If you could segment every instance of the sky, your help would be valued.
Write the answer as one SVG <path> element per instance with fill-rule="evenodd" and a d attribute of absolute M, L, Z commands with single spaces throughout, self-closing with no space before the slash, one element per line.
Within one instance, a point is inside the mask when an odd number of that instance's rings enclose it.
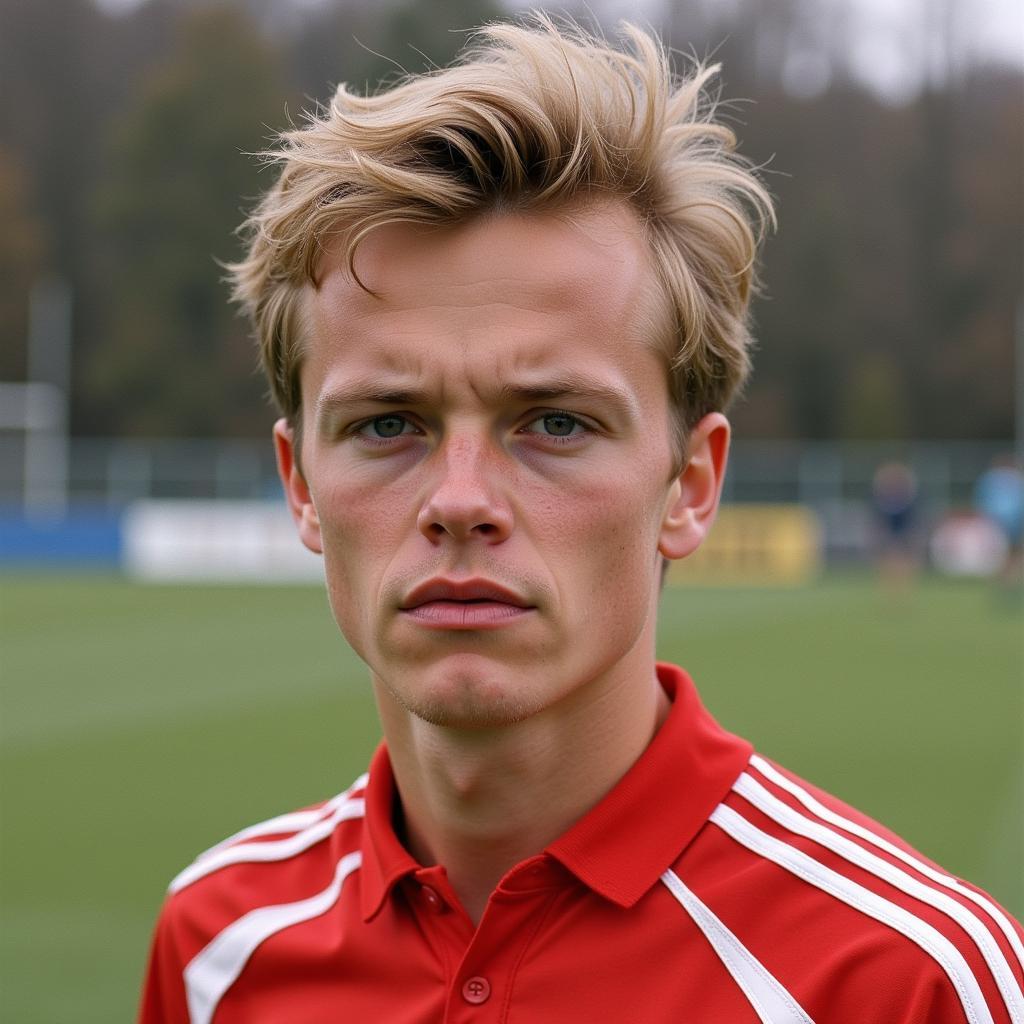
<path fill-rule="evenodd" d="M 897 101 L 913 95 L 921 82 L 922 70 L 946 61 L 941 53 L 930 53 L 928 25 L 934 26 L 944 9 L 956 12 L 949 27 L 961 51 L 956 57 L 961 61 L 975 56 L 1024 68 L 1024 0 L 812 0 L 819 22 L 815 29 L 828 33 L 837 24 L 844 25 L 845 52 L 852 71 L 885 97 Z M 792 66 L 783 69 L 783 79 L 793 92 L 811 95 L 828 85 L 828 69 L 821 54 L 810 49 L 793 55 Z M 604 0 L 599 8 L 615 17 L 646 18 L 656 25 L 673 0 Z M 706 12 L 735 9 L 742 0 L 702 0 Z M 531 0 L 505 0 L 517 7 L 533 7 Z"/>
<path fill-rule="evenodd" d="M 875 77 L 886 89 L 893 88 L 899 93 L 906 85 L 901 68 L 900 48 L 893 40 L 912 38 L 927 16 L 926 12 L 942 6 L 933 0 L 854 0 L 863 18 L 859 48 L 853 55 L 860 71 L 869 79 Z M 961 16 L 953 28 L 968 54 L 975 54 L 1024 67 L 1024 3 L 1020 0 L 970 0 L 958 5 Z"/>

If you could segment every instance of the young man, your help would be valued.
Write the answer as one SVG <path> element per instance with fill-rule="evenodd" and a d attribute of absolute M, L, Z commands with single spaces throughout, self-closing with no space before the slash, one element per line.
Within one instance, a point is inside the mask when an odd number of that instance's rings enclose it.
<path fill-rule="evenodd" d="M 366 776 L 330 802 L 252 827 L 207 852 L 175 879 L 157 930 L 141 1017 L 144 1024 L 523 1022 L 1024 1022 L 1023 945 L 1012 921 L 987 897 L 944 873 L 874 823 L 766 761 L 708 717 L 683 670 L 655 663 L 654 635 L 662 562 L 691 554 L 715 519 L 730 438 L 723 410 L 747 372 L 746 311 L 760 226 L 771 217 L 769 200 L 701 99 L 709 68 L 675 85 L 652 38 L 631 29 L 629 54 L 542 22 L 490 29 L 461 65 L 365 99 L 341 91 L 323 117 L 286 137 L 279 178 L 251 219 L 248 257 L 233 269 L 237 293 L 252 314 L 282 418 L 274 428 L 281 478 L 303 543 L 323 556 L 330 603 L 342 632 L 369 667 L 385 738 Z"/>

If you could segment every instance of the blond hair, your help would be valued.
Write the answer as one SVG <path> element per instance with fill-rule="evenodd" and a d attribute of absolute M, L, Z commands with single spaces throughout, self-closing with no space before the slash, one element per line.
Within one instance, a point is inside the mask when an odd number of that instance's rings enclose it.
<path fill-rule="evenodd" d="M 241 228 L 248 242 L 245 258 L 228 267 L 236 298 L 251 317 L 274 399 L 295 426 L 301 406 L 299 375 L 302 357 L 301 292 L 316 284 L 318 261 L 326 244 L 341 245 L 352 274 L 355 249 L 366 234 L 387 223 L 457 224 L 484 212 L 555 210 L 589 199 L 618 198 L 634 209 L 644 232 L 670 320 L 653 340 L 665 353 L 678 422 L 683 430 L 709 411 L 726 407 L 749 373 L 748 304 L 754 284 L 756 250 L 773 214 L 770 197 L 747 161 L 735 154 L 734 132 L 716 120 L 707 87 L 719 68 L 696 63 L 687 78 L 674 79 L 665 50 L 651 34 L 626 23 L 627 50 L 616 49 L 572 24 L 557 25 L 542 14 L 526 22 L 493 24 L 478 31 L 453 67 L 407 77 L 381 94 L 360 97 L 341 84 L 331 104 L 302 127 L 282 134 L 282 148 L 264 155 L 281 167 L 279 176 Z"/>

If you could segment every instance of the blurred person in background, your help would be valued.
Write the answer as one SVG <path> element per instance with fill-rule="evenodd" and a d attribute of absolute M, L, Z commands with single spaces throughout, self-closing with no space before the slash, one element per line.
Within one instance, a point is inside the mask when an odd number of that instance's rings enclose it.
<path fill-rule="evenodd" d="M 1005 543 L 1005 554 L 996 576 L 1001 592 L 1019 598 L 1024 597 L 1024 474 L 1017 459 L 1011 455 L 1003 455 L 994 459 L 990 467 L 977 481 L 974 492 L 974 504 L 979 513 L 995 526 Z"/>
<path fill-rule="evenodd" d="M 707 95 L 716 69 L 699 65 L 677 79 L 653 36 L 627 26 L 625 48 L 542 19 L 483 30 L 458 64 L 365 98 L 340 88 L 328 109 L 283 139 L 279 176 L 248 221 L 248 255 L 232 269 L 237 295 L 251 315 L 281 417 L 274 429 L 280 473 L 301 540 L 323 556 L 329 601 L 341 631 L 368 666 L 385 736 L 367 774 L 333 800 L 247 828 L 205 853 L 175 878 L 156 929 L 140 1017 L 143 1024 L 253 1024 L 259 1022 L 611 1021 L 866 1022 L 938 1024 L 1024 1021 L 1021 931 L 989 897 L 943 872 L 881 826 L 770 762 L 712 720 L 683 669 L 655 662 L 655 628 L 663 562 L 692 554 L 712 525 L 720 498 L 731 430 L 723 413 L 748 373 L 748 308 L 758 245 L 772 204 Z"/>
<path fill-rule="evenodd" d="M 872 500 L 877 538 L 877 558 L 881 581 L 888 591 L 897 593 L 905 591 L 912 581 L 918 566 L 917 544 L 918 482 L 912 468 L 902 462 L 890 461 L 878 466 L 872 480 Z"/>

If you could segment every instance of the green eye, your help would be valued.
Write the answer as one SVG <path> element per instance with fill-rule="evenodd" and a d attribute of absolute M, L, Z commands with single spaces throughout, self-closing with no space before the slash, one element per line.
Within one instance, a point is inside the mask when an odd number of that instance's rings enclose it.
<path fill-rule="evenodd" d="M 407 432 L 411 425 L 405 417 L 393 414 L 376 417 L 360 427 L 359 432 L 371 438 L 386 439 L 395 438 Z"/>
<path fill-rule="evenodd" d="M 580 424 L 576 418 L 564 413 L 552 413 L 541 418 L 545 431 L 549 434 L 555 436 L 570 436 Z"/>
<path fill-rule="evenodd" d="M 546 413 L 527 424 L 527 429 L 530 433 L 539 434 L 543 437 L 577 437 L 587 432 L 587 426 L 580 418 L 569 413 L 556 413 Z"/>

